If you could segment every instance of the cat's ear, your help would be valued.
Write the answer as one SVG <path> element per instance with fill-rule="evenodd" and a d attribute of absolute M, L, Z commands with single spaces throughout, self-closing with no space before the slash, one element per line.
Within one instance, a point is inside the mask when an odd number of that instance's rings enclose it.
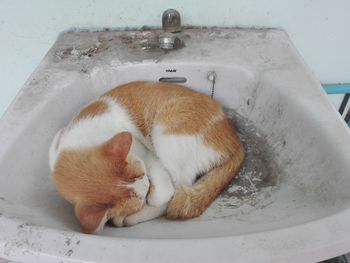
<path fill-rule="evenodd" d="M 83 232 L 88 234 L 95 233 L 102 229 L 108 218 L 107 217 L 107 207 L 105 206 L 91 205 L 81 204 L 77 204 L 75 208 L 75 212 L 76 216 L 78 219 L 81 226 Z"/>
<path fill-rule="evenodd" d="M 130 150 L 132 143 L 132 137 L 131 133 L 127 132 L 122 132 L 109 139 L 104 146 L 104 152 L 109 156 L 115 159 L 124 160 L 126 159 Z"/>

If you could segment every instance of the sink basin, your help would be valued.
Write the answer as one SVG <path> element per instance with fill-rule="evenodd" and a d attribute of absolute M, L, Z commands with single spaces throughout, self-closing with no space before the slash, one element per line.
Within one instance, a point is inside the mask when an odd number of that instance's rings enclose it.
<path fill-rule="evenodd" d="M 138 31 L 70 32 L 62 34 L 26 83 L 0 122 L 0 258 L 22 262 L 214 262 L 316 262 L 350 251 L 350 132 L 328 100 L 320 85 L 305 65 L 284 31 L 274 29 L 190 28 L 181 32 L 185 44 L 183 48 L 169 52 L 158 49 L 154 44 L 159 31 Z M 226 191 L 200 218 L 186 221 L 169 221 L 162 218 L 127 228 L 115 228 L 108 226 L 98 235 L 86 235 L 81 233 L 72 208 L 54 189 L 48 165 L 48 148 L 55 133 L 62 127 L 87 103 L 115 86 L 134 80 L 157 81 L 162 78 L 178 81 L 195 90 L 209 95 L 213 92 L 214 98 L 220 102 L 237 125 L 249 154 L 245 164 L 238 177 Z M 207 78 L 208 71 L 216 73 L 215 84 Z"/>

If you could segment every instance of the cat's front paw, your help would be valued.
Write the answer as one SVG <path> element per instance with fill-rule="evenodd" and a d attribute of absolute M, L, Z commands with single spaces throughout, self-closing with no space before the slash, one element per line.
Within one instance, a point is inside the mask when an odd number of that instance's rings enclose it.
<path fill-rule="evenodd" d="M 152 185 L 148 194 L 147 199 L 147 204 L 151 205 L 149 206 L 160 207 L 166 205 L 172 197 L 173 195 L 173 189 L 171 188 L 168 189 L 164 188 L 156 187 Z"/>
<path fill-rule="evenodd" d="M 137 215 L 138 214 L 132 214 L 132 215 L 125 217 L 123 221 L 123 226 L 131 226 L 135 225 L 139 223 L 139 219 Z"/>
<path fill-rule="evenodd" d="M 111 221 L 115 227 L 121 227 L 132 226 L 140 222 L 139 221 L 137 214 L 133 214 L 125 217 L 123 216 L 114 217 Z"/>
<path fill-rule="evenodd" d="M 117 216 L 119 217 L 115 217 L 111 220 L 114 226 L 119 227 L 123 227 L 124 225 L 124 221 L 125 217 L 121 216 Z"/>
<path fill-rule="evenodd" d="M 134 214 L 127 216 L 124 220 L 123 225 L 126 226 L 131 226 L 135 225 L 139 223 L 148 221 L 158 217 L 164 215 L 164 214 L 166 210 L 166 206 L 160 207 L 155 207 L 147 205 L 145 205 L 140 211 Z"/>

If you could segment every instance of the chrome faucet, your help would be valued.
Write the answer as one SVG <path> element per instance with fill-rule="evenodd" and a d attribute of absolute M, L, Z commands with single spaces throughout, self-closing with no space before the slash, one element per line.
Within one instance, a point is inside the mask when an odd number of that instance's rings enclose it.
<path fill-rule="evenodd" d="M 159 46 L 161 49 L 170 50 L 178 48 L 182 46 L 183 42 L 181 41 L 179 33 L 181 32 L 181 18 L 180 14 L 177 10 L 173 9 L 167 9 L 167 10 L 163 12 L 162 19 L 162 26 L 164 31 L 165 32 L 160 35 L 159 40 Z"/>
<path fill-rule="evenodd" d="M 180 14 L 177 10 L 173 9 L 167 9 L 167 10 L 163 12 L 162 19 L 162 25 L 163 29 L 165 32 L 176 33 L 181 31 L 181 18 Z"/>

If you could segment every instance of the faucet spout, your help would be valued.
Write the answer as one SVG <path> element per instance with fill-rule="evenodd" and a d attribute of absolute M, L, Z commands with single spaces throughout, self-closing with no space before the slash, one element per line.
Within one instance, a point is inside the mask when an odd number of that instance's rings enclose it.
<path fill-rule="evenodd" d="M 162 19 L 162 26 L 164 31 L 167 32 L 172 33 L 176 33 L 181 31 L 181 18 L 180 14 L 177 10 L 173 9 L 167 9 L 167 10 L 163 12 Z"/>
<path fill-rule="evenodd" d="M 181 18 L 180 14 L 177 10 L 173 9 L 168 9 L 163 13 L 162 18 L 162 25 L 164 32 L 160 35 L 159 40 L 159 46 L 161 49 L 168 50 L 176 49 L 183 46 L 183 44 L 179 36 L 182 29 L 181 26 Z"/>

